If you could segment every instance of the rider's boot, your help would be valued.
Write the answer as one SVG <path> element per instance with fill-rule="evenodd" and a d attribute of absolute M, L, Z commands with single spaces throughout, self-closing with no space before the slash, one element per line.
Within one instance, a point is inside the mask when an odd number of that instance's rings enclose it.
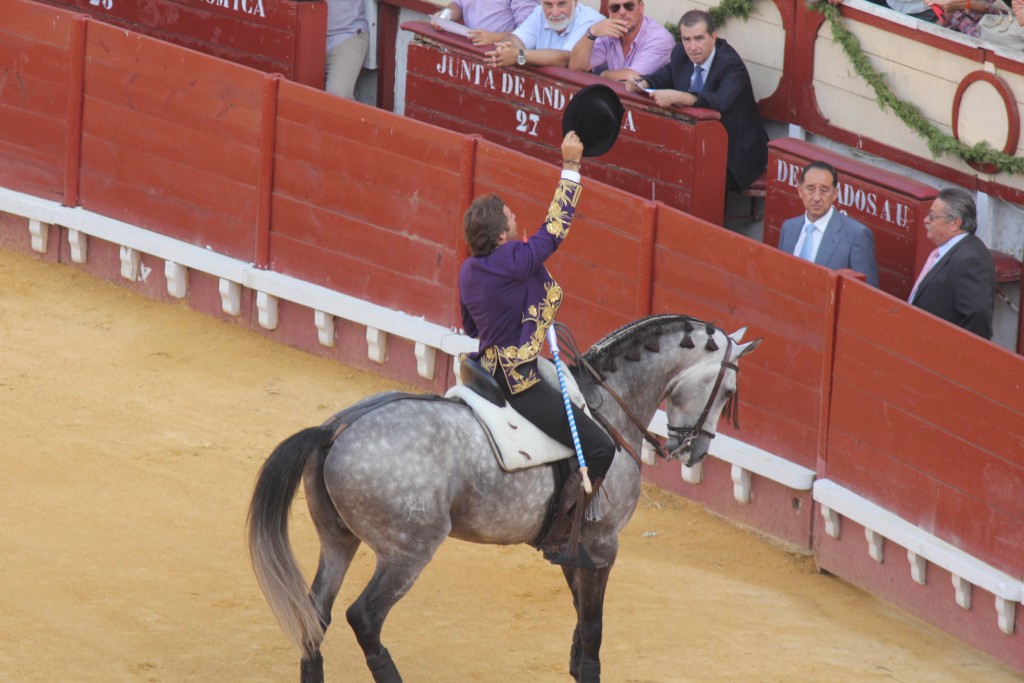
<path fill-rule="evenodd" d="M 601 482 L 600 478 L 593 483 L 591 494 L 586 494 L 582 484 L 582 473 L 576 468 L 567 478 L 561 490 L 557 512 L 545 536 L 538 544 L 546 559 L 554 564 L 592 569 L 596 567 L 582 543 L 580 532 L 584 511 L 590 501 L 597 495 Z"/>

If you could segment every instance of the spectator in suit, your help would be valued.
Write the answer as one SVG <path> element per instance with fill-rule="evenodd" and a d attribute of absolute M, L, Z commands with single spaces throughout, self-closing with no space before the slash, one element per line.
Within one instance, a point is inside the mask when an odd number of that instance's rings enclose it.
<path fill-rule="evenodd" d="M 849 268 L 864 274 L 869 285 L 878 287 L 878 272 L 872 231 L 861 223 L 835 209 L 834 204 L 837 192 L 837 171 L 829 164 L 822 161 L 815 161 L 804 167 L 801 173 L 798 193 L 805 207 L 805 215 L 792 218 L 784 222 L 781 229 L 779 246 L 782 250 L 831 269 Z"/>
<path fill-rule="evenodd" d="M 975 234 L 977 226 L 977 214 L 974 199 L 968 192 L 960 188 L 948 188 L 940 191 L 925 219 L 925 227 L 928 238 L 936 245 L 936 249 L 930 254 L 908 299 L 911 304 L 987 339 L 991 339 L 993 332 L 993 313 L 996 290 L 994 261 L 987 247 Z"/>
<path fill-rule="evenodd" d="M 627 89 L 638 93 L 649 87 L 655 103 L 662 108 L 677 105 L 707 108 L 721 112 L 721 122 L 728 134 L 727 173 L 726 189 L 735 192 L 748 188 L 766 168 L 768 155 L 768 138 L 757 107 L 749 74 L 742 59 L 732 46 L 716 35 L 717 26 L 710 14 L 701 10 L 690 10 L 681 17 L 679 27 L 681 43 L 674 48 L 669 63 L 657 71 L 639 80 L 627 83 Z"/>
<path fill-rule="evenodd" d="M 570 52 L 576 43 L 583 37 L 590 26 L 604 19 L 603 15 L 576 0 L 541 0 L 540 4 L 521 25 L 510 34 L 507 40 L 496 43 L 494 50 L 486 53 L 487 62 L 495 67 L 524 66 L 553 66 L 568 67 Z"/>
<path fill-rule="evenodd" d="M 353 99 L 356 82 L 359 76 L 369 48 L 369 28 L 365 15 L 365 7 L 364 0 L 327 0 L 327 33 L 325 91 L 347 99 Z"/>
<path fill-rule="evenodd" d="M 587 39 L 578 41 L 571 51 L 569 68 L 581 71 L 590 71 L 603 77 L 623 82 L 637 79 L 643 74 L 655 72 L 667 63 L 675 46 L 675 40 L 666 28 L 645 15 L 644 0 L 615 0 L 607 5 L 610 17 L 591 26 L 585 35 Z"/>

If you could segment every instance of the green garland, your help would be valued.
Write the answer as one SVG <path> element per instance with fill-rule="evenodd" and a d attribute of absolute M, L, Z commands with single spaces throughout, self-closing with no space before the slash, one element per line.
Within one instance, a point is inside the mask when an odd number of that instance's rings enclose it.
<path fill-rule="evenodd" d="M 890 110 L 925 141 L 934 158 L 944 155 L 954 155 L 970 163 L 991 165 L 1002 171 L 1014 174 L 1024 173 L 1024 158 L 1011 156 L 994 149 L 985 141 L 970 146 L 941 131 L 927 119 L 915 105 L 900 100 L 889 87 L 884 76 L 874 69 L 856 37 L 842 25 L 839 8 L 822 0 L 813 4 L 811 8 L 823 14 L 830 24 L 832 37 L 842 48 L 857 74 L 867 82 L 875 92 L 879 106 L 883 111 Z M 720 5 L 708 11 L 720 26 L 729 18 L 738 17 L 748 20 L 752 7 L 752 0 L 724 0 Z"/>

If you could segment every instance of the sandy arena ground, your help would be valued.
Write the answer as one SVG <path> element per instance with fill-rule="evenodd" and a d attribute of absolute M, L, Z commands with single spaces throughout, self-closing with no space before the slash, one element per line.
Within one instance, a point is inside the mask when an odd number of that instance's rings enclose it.
<path fill-rule="evenodd" d="M 252 576 L 244 545 L 243 525 L 254 475 L 278 441 L 370 393 L 398 385 L 278 344 L 176 305 L 154 302 L 76 271 L 0 250 L 0 680 L 4 682 L 274 682 L 298 680 L 298 659 L 270 614 Z M 998 683 L 1022 680 L 999 663 L 833 577 L 818 574 L 811 558 L 792 554 L 705 512 L 693 504 L 650 488 L 627 529 L 608 593 L 603 656 L 604 681 L 636 683 L 944 681 Z M 574 615 L 559 572 L 527 547 L 496 548 L 449 541 L 384 627 L 385 641 L 408 682 L 568 682 L 567 659 Z M 343 587 L 323 652 L 328 681 L 371 681 L 342 613 L 369 577 L 372 555 L 364 549 Z M 297 554 L 311 573 L 318 551 L 304 503 L 298 500 L 293 527 Z"/>

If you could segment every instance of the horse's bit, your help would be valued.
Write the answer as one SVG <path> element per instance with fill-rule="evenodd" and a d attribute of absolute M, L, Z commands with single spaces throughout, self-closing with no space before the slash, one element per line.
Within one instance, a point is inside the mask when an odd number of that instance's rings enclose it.
<path fill-rule="evenodd" d="M 674 459 L 677 454 L 690 447 L 693 441 L 702 433 L 712 439 L 716 435 L 704 429 L 704 425 L 715 402 L 727 369 L 732 369 L 738 373 L 738 364 L 728 361 L 734 341 L 727 335 L 727 348 L 711 393 L 701 415 L 693 427 L 674 427 L 670 425 L 666 428 L 670 435 L 680 440 L 680 446 L 670 453 L 668 457 Z M 738 427 L 738 417 L 736 395 L 730 396 L 726 404 L 725 413 L 734 427 Z"/>

